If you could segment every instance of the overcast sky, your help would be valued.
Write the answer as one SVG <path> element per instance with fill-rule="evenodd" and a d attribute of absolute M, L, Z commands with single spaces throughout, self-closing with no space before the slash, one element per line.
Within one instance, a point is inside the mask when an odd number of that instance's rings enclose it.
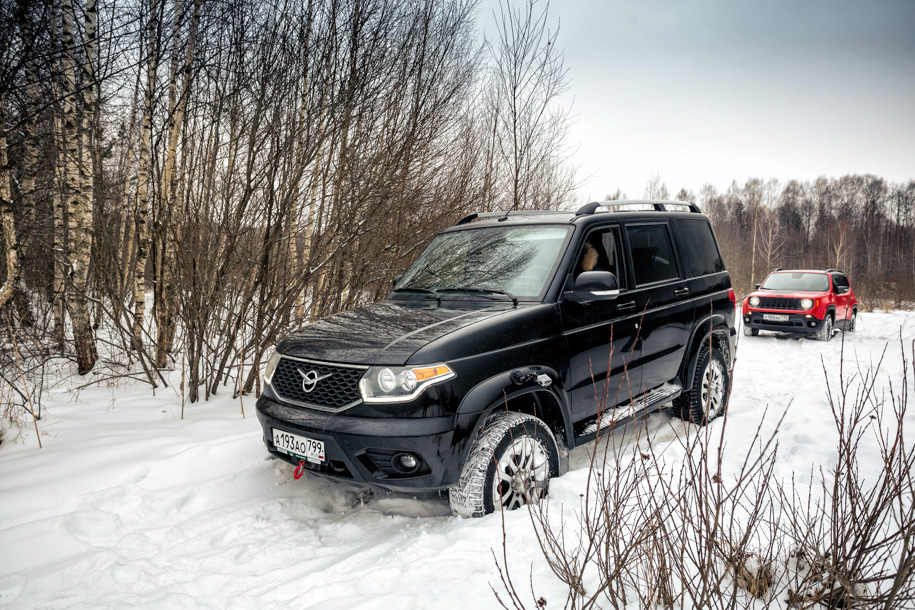
<path fill-rule="evenodd" d="M 673 196 L 683 186 L 696 192 L 709 182 L 722 191 L 735 179 L 741 184 L 751 177 L 811 180 L 821 175 L 837 177 L 849 173 L 874 173 L 897 183 L 915 178 L 915 0 L 779 0 L 751 1 L 553 0 L 550 7 L 551 21 L 560 25 L 559 38 L 571 76 L 569 95 L 575 117 L 570 144 L 578 148 L 575 158 L 586 178 L 579 197 L 583 200 L 601 199 L 619 187 L 631 198 L 642 196 L 647 179 L 657 172 Z M 483 0 L 479 20 L 490 40 L 495 36 L 492 11 L 498 0 Z"/>

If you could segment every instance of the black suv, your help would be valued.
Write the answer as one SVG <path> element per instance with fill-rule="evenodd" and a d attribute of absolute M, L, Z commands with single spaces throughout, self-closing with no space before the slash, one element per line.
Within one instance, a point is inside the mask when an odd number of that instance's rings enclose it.
<path fill-rule="evenodd" d="M 256 407 L 269 453 L 317 474 L 396 491 L 448 490 L 454 514 L 478 517 L 501 506 L 511 509 L 544 496 L 550 478 L 566 471 L 568 451 L 606 430 L 671 404 L 679 416 L 702 425 L 722 413 L 726 406 L 735 344 L 735 296 L 709 221 L 693 203 L 636 201 L 591 203 L 574 212 L 525 212 L 473 214 L 436 236 L 383 301 L 331 316 L 291 334 L 280 342 L 265 368 L 265 390 Z"/>

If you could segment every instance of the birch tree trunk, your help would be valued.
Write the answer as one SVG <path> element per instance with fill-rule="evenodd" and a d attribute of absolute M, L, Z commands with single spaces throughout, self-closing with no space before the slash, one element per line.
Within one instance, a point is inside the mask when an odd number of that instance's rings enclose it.
<path fill-rule="evenodd" d="M 143 327 L 145 319 L 146 293 L 145 270 L 148 256 L 149 244 L 147 221 L 149 209 L 149 172 L 152 120 L 157 63 L 158 0 L 150 0 L 147 54 L 147 74 L 146 91 L 140 139 L 140 152 L 138 161 L 137 212 L 136 222 L 137 248 L 135 267 L 135 284 L 134 297 L 135 301 L 133 337 L 134 349 L 138 349 L 142 346 Z"/>
<path fill-rule="evenodd" d="M 66 185 L 69 231 L 67 247 L 67 258 L 70 269 L 70 288 L 67 292 L 67 302 L 72 324 L 79 374 L 85 374 L 93 368 L 97 357 L 94 335 L 89 318 L 87 288 L 88 272 L 92 238 L 92 220 L 91 199 L 83 190 L 86 159 L 80 155 L 81 128 L 77 123 L 76 103 L 75 50 L 73 34 L 75 17 L 72 0 L 64 0 L 62 7 L 62 38 L 64 53 L 63 82 L 65 137 L 67 145 L 66 168 Z M 96 0 L 89 0 L 86 9 L 86 64 L 90 64 L 94 45 L 96 14 Z M 83 113 L 90 112 L 87 103 L 91 105 L 93 94 L 88 81 L 82 95 Z M 93 66 L 87 65 L 84 69 L 84 77 L 92 78 Z M 89 119 L 83 118 L 83 127 Z"/>
<path fill-rule="evenodd" d="M 0 91 L 0 217 L 5 245 L 6 273 L 6 279 L 0 291 L 0 312 L 10 302 L 18 288 L 21 275 L 21 267 L 19 257 L 19 247 L 12 208 L 10 182 L 10 170 L 7 157 L 7 145 L 5 123 L 5 95 Z"/>
<path fill-rule="evenodd" d="M 53 231 L 53 293 L 52 297 L 54 321 L 54 338 L 58 352 L 63 354 L 65 350 L 65 265 L 64 258 L 65 242 L 64 201 L 62 195 L 66 186 L 65 178 L 66 156 L 64 149 L 63 123 L 59 112 L 55 112 L 53 117 L 54 131 L 54 158 L 52 183 Z M 55 41 L 61 41 L 60 25 L 61 3 L 57 0 L 54 4 L 52 34 Z M 55 77 L 52 81 L 52 94 L 54 99 L 60 99 L 61 86 Z"/>
<path fill-rule="evenodd" d="M 182 82 L 181 91 L 171 116 L 169 128 L 168 151 L 163 181 L 163 187 L 165 202 L 165 220 L 163 233 L 164 249 L 161 276 L 161 302 L 156 306 L 158 335 L 157 341 L 156 366 L 160 368 L 167 366 L 168 353 L 172 350 L 175 334 L 175 313 L 176 303 L 174 281 L 176 262 L 176 249 L 183 220 L 183 205 L 179 199 L 178 176 L 176 165 L 178 139 L 183 127 L 190 90 L 196 36 L 200 13 L 201 0 L 195 0 L 194 11 L 190 25 L 185 60 L 182 73 Z M 176 12 L 174 34 L 173 61 L 177 59 L 178 37 L 178 14 L 181 8 L 181 0 L 176 0 L 175 7 Z M 174 68 L 169 89 L 175 89 L 177 76 Z"/>

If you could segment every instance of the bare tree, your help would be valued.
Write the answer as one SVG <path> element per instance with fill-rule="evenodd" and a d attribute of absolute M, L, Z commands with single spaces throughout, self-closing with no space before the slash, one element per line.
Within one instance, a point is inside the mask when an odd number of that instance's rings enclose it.
<path fill-rule="evenodd" d="M 569 79 L 562 52 L 557 44 L 558 28 L 550 32 L 548 17 L 549 3 L 538 0 L 527 0 L 522 7 L 512 6 L 507 0 L 500 3 L 500 9 L 497 41 L 489 46 L 493 67 L 490 107 L 495 155 L 507 178 L 504 183 L 506 207 L 555 208 L 565 201 L 575 183 L 574 172 L 568 165 L 570 154 L 564 147 L 570 124 L 570 110 L 558 105 L 558 97 L 567 90 Z"/>
<path fill-rule="evenodd" d="M 645 199 L 664 200 L 669 200 L 669 192 L 659 173 L 655 173 L 647 180 L 644 192 Z"/>

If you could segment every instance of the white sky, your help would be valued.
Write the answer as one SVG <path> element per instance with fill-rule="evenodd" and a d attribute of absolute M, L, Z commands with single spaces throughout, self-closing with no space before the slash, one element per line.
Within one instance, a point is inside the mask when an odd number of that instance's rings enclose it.
<path fill-rule="evenodd" d="M 873 173 L 898 183 L 915 177 L 915 2 L 907 0 L 774 0 L 756 1 L 552 0 L 549 20 L 560 25 L 559 40 L 571 78 L 569 95 L 576 120 L 570 140 L 585 181 L 579 193 L 582 200 L 602 199 L 618 187 L 631 198 L 642 196 L 646 181 L 657 172 L 673 196 L 682 186 L 697 192 L 707 181 L 723 191 L 735 178 L 741 184 L 751 177 L 810 180 L 822 175 L 837 177 L 849 173 Z M 492 13 L 498 0 L 483 0 L 479 20 L 490 40 L 496 35 Z"/>

